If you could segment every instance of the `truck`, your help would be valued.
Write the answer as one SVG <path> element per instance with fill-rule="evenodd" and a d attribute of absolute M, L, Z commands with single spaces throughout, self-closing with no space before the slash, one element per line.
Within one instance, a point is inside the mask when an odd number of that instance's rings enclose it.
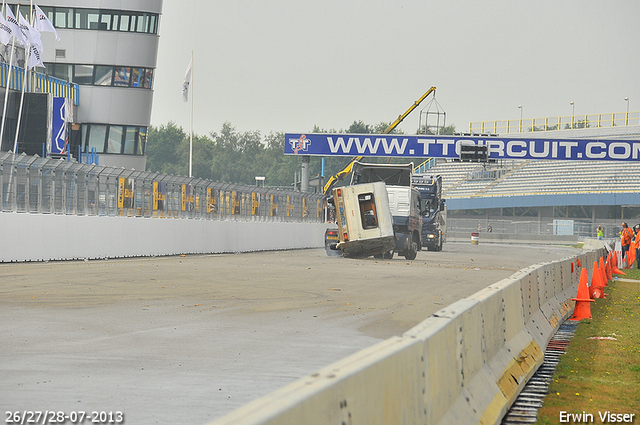
<path fill-rule="evenodd" d="M 338 226 L 337 235 L 339 241 L 335 244 L 330 245 L 330 250 L 339 251 L 345 256 L 350 257 L 364 257 L 372 255 L 380 255 L 393 249 L 395 245 L 393 222 L 384 182 L 373 182 L 335 188 L 332 192 Z"/>
<path fill-rule="evenodd" d="M 420 193 L 422 212 L 421 210 L 422 222 L 422 246 L 432 251 L 441 251 L 446 238 L 446 203 L 442 196 L 442 176 L 438 175 L 435 176 L 426 174 L 414 174 L 412 178 L 412 185 Z"/>
<path fill-rule="evenodd" d="M 395 248 L 397 252 L 409 259 L 414 259 L 421 247 L 420 205 L 419 207 L 420 197 L 418 191 L 404 188 L 392 191 L 394 206 L 396 212 L 394 220 L 393 228 L 398 230 Z M 329 177 L 323 189 L 328 207 L 328 220 L 333 221 L 332 213 L 337 209 L 333 197 L 333 188 L 337 185 L 351 173 L 353 178 L 353 168 L 364 156 L 357 156 L 335 175 Z M 422 97 L 415 101 L 411 106 L 383 131 L 383 134 L 391 133 L 397 126 L 431 94 L 435 97 L 436 87 L 434 86 L 424 93 Z M 336 248 L 339 240 L 338 229 L 328 228 L 325 233 L 325 248 L 328 255 L 333 256 L 340 255 L 340 250 Z M 383 253 L 371 253 L 380 257 L 392 257 L 395 250 L 391 249 Z M 400 208 L 404 208 L 407 203 L 410 207 L 407 211 L 400 212 Z M 410 189 L 411 181 L 410 176 L 407 183 Z M 408 176 L 405 171 L 404 177 Z"/>
<path fill-rule="evenodd" d="M 412 187 L 413 163 L 405 164 L 375 164 L 363 163 L 356 161 L 352 167 L 351 185 L 378 182 L 384 182 L 387 194 L 389 206 L 393 222 L 393 230 L 395 238 L 395 244 L 392 251 L 386 251 L 383 255 L 390 259 L 395 252 L 409 260 L 415 260 L 418 251 L 422 249 L 422 203 L 419 192 L 416 188 Z"/>
<path fill-rule="evenodd" d="M 352 166 L 355 162 L 360 161 L 365 157 L 361 156 L 357 156 L 350 162 L 344 168 L 334 175 L 329 177 L 323 188 L 323 193 L 327 196 L 331 196 L 331 190 L 335 185 L 346 177 L 352 171 Z M 433 94 L 435 100 L 436 87 L 434 85 L 417 100 L 402 114 L 383 131 L 382 134 L 389 134 L 414 110 L 430 95 Z"/>

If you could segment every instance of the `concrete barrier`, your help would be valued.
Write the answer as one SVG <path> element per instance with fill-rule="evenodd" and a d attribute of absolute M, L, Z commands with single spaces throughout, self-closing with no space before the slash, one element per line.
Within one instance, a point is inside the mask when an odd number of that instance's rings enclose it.
<path fill-rule="evenodd" d="M 298 222 L 221 221 L 183 219 L 164 219 L 62 215 L 50 214 L 0 213 L 0 226 L 3 241 L 0 245 L 0 262 L 58 260 L 134 257 L 139 256 L 156 256 L 186 254 L 198 254 L 310 248 L 323 246 L 326 224 Z"/>
<path fill-rule="evenodd" d="M 546 344 L 572 310 L 580 273 L 576 263 L 578 257 L 585 268 L 604 253 L 604 247 L 569 258 L 529 267 L 439 311 L 400 337 L 394 337 L 344 359 L 247 405 L 215 421 L 215 425 L 238 424 L 374 424 L 430 424 L 437 425 L 498 424 L 528 380 L 542 363 Z"/>

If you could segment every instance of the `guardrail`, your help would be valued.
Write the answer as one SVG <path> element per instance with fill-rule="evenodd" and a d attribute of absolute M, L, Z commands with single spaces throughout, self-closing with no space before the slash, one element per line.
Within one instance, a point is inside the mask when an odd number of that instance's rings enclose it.
<path fill-rule="evenodd" d="M 482 121 L 478 122 L 470 122 L 469 127 L 469 132 L 474 133 L 485 133 L 502 134 L 576 129 L 627 126 L 635 126 L 640 125 L 640 112 L 624 112 L 618 113 L 594 114 L 539 118 L 512 120 Z"/>
<path fill-rule="evenodd" d="M 1 211 L 7 212 L 78 215 L 91 216 L 204 219 L 209 220 L 272 221 L 299 222 L 324 222 L 324 201 L 322 195 L 310 193 L 217 182 L 203 179 L 124 169 L 93 164 L 82 164 L 61 159 L 45 158 L 23 154 L 15 155 L 9 152 L 0 154 L 0 179 Z"/>
<path fill-rule="evenodd" d="M 441 310 L 401 336 L 391 338 L 344 359 L 247 405 L 215 421 L 215 425 L 237 424 L 351 424 L 418 424 L 437 425 L 498 424 L 528 380 L 542 363 L 546 345 L 554 333 L 571 313 L 580 275 L 577 259 L 586 267 L 605 253 L 601 243 L 598 248 L 575 257 L 529 267 Z"/>

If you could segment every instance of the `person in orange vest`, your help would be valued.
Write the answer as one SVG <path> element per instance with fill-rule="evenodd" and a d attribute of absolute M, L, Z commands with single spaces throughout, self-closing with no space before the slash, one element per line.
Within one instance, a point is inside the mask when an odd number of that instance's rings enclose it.
<path fill-rule="evenodd" d="M 628 265 L 629 268 L 632 268 L 633 265 L 636 260 L 639 240 L 636 236 L 637 231 L 637 227 L 635 225 L 632 231 L 632 238 L 631 240 L 629 249 L 627 253 Z"/>
<path fill-rule="evenodd" d="M 635 236 L 632 243 L 636 250 L 636 268 L 640 270 L 640 224 L 635 224 L 637 225 L 633 226 L 633 230 L 635 234 Z"/>
<path fill-rule="evenodd" d="M 630 247 L 632 236 L 633 238 L 633 233 L 625 221 L 622 224 L 621 238 L 622 252 L 622 259 L 624 259 L 627 254 Z M 630 267 L 630 265 L 627 266 Z"/>

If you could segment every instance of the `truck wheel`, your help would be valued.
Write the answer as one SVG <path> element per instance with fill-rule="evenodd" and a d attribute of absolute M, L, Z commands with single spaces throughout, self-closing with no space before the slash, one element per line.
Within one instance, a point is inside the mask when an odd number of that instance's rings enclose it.
<path fill-rule="evenodd" d="M 405 257 L 408 260 L 413 260 L 416 258 L 418 249 L 418 245 L 417 242 L 412 242 L 409 250 L 406 252 Z"/>
<path fill-rule="evenodd" d="M 443 245 L 443 239 L 442 234 L 439 239 L 439 244 L 438 251 L 442 251 Z"/>
<path fill-rule="evenodd" d="M 386 259 L 392 259 L 394 254 L 394 251 L 392 250 L 383 254 L 383 258 Z"/>

